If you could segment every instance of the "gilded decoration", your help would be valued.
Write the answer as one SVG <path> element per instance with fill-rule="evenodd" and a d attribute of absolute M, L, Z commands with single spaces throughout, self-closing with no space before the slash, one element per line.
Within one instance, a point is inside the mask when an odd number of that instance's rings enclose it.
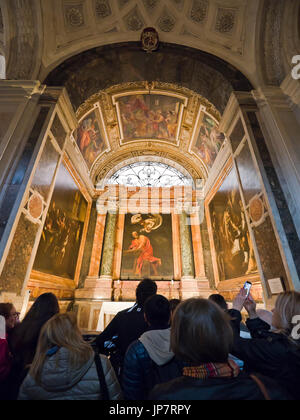
<path fill-rule="evenodd" d="M 211 168 L 221 147 L 221 133 L 217 133 L 217 128 L 220 118 L 220 114 L 212 104 L 200 95 L 186 88 L 171 83 L 141 81 L 127 83 L 113 86 L 92 96 L 78 108 L 76 115 L 80 125 L 73 135 L 85 161 L 93 182 L 99 181 L 105 178 L 107 173 L 120 162 L 133 157 L 140 159 L 150 155 L 168 159 L 184 166 L 194 179 L 206 179 Z M 86 131 L 91 132 L 90 136 L 84 135 Z"/>

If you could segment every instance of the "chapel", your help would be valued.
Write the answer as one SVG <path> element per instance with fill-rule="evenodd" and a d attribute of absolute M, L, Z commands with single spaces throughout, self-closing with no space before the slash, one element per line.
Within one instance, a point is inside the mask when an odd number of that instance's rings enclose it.
<path fill-rule="evenodd" d="M 279 293 L 291 290 L 300 291 L 300 0 L 0 0 L 0 302 L 12 302 L 23 316 L 38 296 L 47 292 L 56 294 L 62 311 L 73 310 L 78 314 L 80 328 L 87 332 L 101 331 L 116 312 L 133 304 L 137 284 L 145 277 L 156 281 L 159 293 L 172 300 L 221 293 L 229 303 L 247 280 L 252 283 L 252 295 L 263 308 L 271 309 Z"/>

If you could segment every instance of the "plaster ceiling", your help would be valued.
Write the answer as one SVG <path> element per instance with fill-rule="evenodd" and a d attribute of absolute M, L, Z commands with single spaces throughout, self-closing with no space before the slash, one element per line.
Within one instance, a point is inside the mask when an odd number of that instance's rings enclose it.
<path fill-rule="evenodd" d="M 41 72 L 43 76 L 63 60 L 68 57 L 90 48 L 97 46 L 124 42 L 139 41 L 142 30 L 148 26 L 155 27 L 159 34 L 160 39 L 164 42 L 188 46 L 212 53 L 235 65 L 251 79 L 255 72 L 255 48 L 256 18 L 259 12 L 260 0 L 222 0 L 164 0 L 53 0 L 49 1 L 45 0 L 42 3 L 42 11 L 44 31 L 44 38 L 43 65 Z"/>

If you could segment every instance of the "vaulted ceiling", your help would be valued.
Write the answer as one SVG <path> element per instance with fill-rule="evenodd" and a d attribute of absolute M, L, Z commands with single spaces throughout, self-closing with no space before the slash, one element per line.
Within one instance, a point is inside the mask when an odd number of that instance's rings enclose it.
<path fill-rule="evenodd" d="M 132 0 L 0 0 L 4 30 L 3 47 L 7 62 L 7 73 L 9 78 L 37 79 L 44 80 L 50 71 L 70 57 L 92 48 L 119 43 L 139 41 L 142 29 L 147 26 L 155 27 L 162 42 L 186 46 L 210 53 L 231 64 L 244 74 L 255 87 L 264 84 L 280 84 L 291 66 L 291 56 L 298 52 L 299 0 L 293 0 Z M 1 20 L 0 22 L 0 54 L 1 52 Z"/>
<path fill-rule="evenodd" d="M 233 90 L 247 91 L 271 85 L 279 86 L 291 69 L 291 57 L 299 53 L 300 13 L 300 0 L 89 0 L 0 0 L 0 53 L 6 57 L 6 72 L 9 79 L 37 79 L 48 85 L 66 87 L 79 123 L 85 130 L 90 123 L 96 123 L 101 136 L 97 137 L 99 154 L 95 154 L 92 145 L 86 146 L 77 132 L 69 143 L 69 152 L 80 168 L 94 184 L 124 162 L 139 160 L 158 159 L 167 163 L 174 162 L 186 168 L 193 178 L 207 178 L 210 170 L 217 161 L 216 156 L 210 161 L 215 144 L 210 144 L 208 150 L 203 144 L 211 141 L 209 124 L 214 121 L 214 131 Z M 152 89 L 153 96 L 163 94 L 164 99 L 157 96 L 157 106 L 150 106 L 147 112 L 155 113 L 163 103 L 165 120 L 171 118 L 173 97 L 177 95 L 184 97 L 185 104 L 181 120 L 177 127 L 176 142 L 153 136 L 126 139 L 124 133 L 126 117 L 120 112 L 114 98 L 119 95 L 134 96 Z M 146 27 L 154 27 L 158 32 L 160 43 L 159 50 L 149 55 L 142 50 L 140 41 L 142 30 Z M 208 136 L 200 143 L 203 133 Z"/>

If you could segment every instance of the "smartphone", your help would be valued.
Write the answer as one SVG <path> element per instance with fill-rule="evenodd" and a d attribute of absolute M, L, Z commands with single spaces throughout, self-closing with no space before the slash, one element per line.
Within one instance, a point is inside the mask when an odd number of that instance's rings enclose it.
<path fill-rule="evenodd" d="M 246 281 L 244 285 L 244 288 L 247 292 L 246 298 L 248 298 L 248 296 L 249 296 L 252 285 L 252 283 L 248 281 Z"/>
<path fill-rule="evenodd" d="M 0 339 L 6 339 L 6 322 L 4 317 L 2 316 L 0 316 Z"/>

